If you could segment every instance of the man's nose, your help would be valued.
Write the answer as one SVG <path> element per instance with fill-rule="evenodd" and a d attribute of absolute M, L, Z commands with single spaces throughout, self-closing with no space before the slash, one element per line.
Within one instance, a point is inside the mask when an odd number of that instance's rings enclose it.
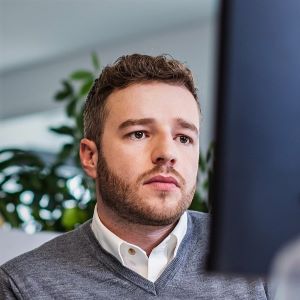
<path fill-rule="evenodd" d="M 163 137 L 156 140 L 154 146 L 153 145 L 152 158 L 152 163 L 156 165 L 165 165 L 171 167 L 172 167 L 176 164 L 177 160 L 176 149 L 173 138 L 171 137 Z"/>

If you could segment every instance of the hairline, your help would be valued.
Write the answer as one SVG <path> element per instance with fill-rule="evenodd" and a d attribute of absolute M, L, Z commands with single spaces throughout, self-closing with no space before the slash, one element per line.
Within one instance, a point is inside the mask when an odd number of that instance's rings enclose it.
<path fill-rule="evenodd" d="M 141 85 L 145 84 L 158 83 L 162 83 L 174 86 L 182 87 L 186 89 L 189 93 L 190 92 L 194 99 L 197 105 L 197 109 L 199 114 L 199 128 L 202 121 L 202 114 L 200 104 L 197 98 L 195 98 L 193 94 L 188 88 L 185 84 L 177 82 L 170 82 L 163 80 L 140 80 L 142 81 L 137 81 L 130 83 L 125 86 L 121 87 L 117 87 L 112 90 L 103 100 L 102 112 L 103 114 L 102 122 L 102 126 L 100 127 L 99 136 L 97 143 L 99 147 L 100 148 L 105 125 L 107 118 L 109 114 L 109 110 L 107 106 L 107 102 L 108 102 L 111 95 L 116 92 L 119 91 L 123 90 L 131 86 L 141 84 Z"/>

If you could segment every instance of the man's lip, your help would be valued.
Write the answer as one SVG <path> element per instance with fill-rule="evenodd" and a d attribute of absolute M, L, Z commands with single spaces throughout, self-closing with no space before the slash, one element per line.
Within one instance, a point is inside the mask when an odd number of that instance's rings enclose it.
<path fill-rule="evenodd" d="M 155 176 L 144 182 L 144 184 L 149 184 L 154 182 L 171 183 L 177 186 L 178 187 L 179 187 L 179 183 L 178 182 L 174 177 L 170 176 L 165 176 L 157 175 L 159 176 Z"/>

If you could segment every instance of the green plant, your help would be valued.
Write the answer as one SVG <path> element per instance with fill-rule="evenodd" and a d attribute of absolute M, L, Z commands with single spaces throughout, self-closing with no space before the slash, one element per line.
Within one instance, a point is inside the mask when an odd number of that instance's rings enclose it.
<path fill-rule="evenodd" d="M 197 190 L 194 196 L 193 200 L 191 204 L 190 209 L 198 211 L 207 212 L 211 212 L 212 206 L 210 199 L 210 189 L 213 175 L 214 155 L 214 143 L 211 143 L 206 153 L 200 153 L 199 159 L 198 180 Z"/>
<path fill-rule="evenodd" d="M 69 77 L 61 81 L 61 88 L 54 96 L 55 101 L 63 102 L 65 106 L 65 112 L 69 120 L 68 124 L 49 128 L 54 134 L 69 136 L 69 142 L 63 145 L 59 152 L 55 154 L 53 160 L 49 161 L 45 160 L 38 153 L 17 149 L 0 149 L 0 213 L 3 219 L 13 227 L 22 227 L 29 231 L 49 230 L 54 231 L 67 231 L 84 222 L 92 216 L 95 201 L 94 182 L 84 174 L 80 165 L 78 144 L 83 134 L 83 121 L 82 114 L 84 101 L 88 92 L 93 84 L 94 80 L 100 71 L 100 64 L 96 54 L 92 54 L 92 61 L 93 71 L 87 70 L 78 70 L 71 73 Z M 199 188 L 195 195 L 191 208 L 202 211 L 210 211 L 210 205 L 207 200 L 209 182 L 211 175 L 211 165 L 213 154 L 213 147 L 210 147 L 206 156 L 200 155 L 199 166 Z"/>

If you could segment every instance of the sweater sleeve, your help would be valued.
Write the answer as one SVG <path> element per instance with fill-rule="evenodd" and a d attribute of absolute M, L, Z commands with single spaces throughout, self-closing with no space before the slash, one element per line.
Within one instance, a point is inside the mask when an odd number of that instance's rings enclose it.
<path fill-rule="evenodd" d="M 0 299 L 3 300 L 10 300 L 23 299 L 18 289 L 11 278 L 9 276 L 0 266 Z"/>

